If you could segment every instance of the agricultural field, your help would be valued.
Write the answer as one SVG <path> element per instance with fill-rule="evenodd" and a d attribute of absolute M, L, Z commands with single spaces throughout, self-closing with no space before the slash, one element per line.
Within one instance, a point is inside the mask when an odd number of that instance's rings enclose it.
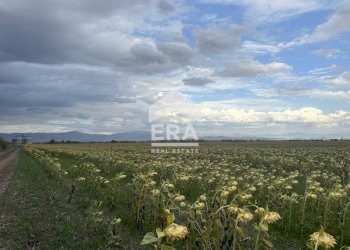
<path fill-rule="evenodd" d="M 48 242 L 44 239 L 37 239 L 29 247 L 44 248 L 160 249 L 164 250 L 177 249 L 349 249 L 350 243 L 350 141 L 288 141 L 282 142 L 200 142 L 199 153 L 173 153 L 153 154 L 148 143 L 36 144 L 22 147 L 21 165 L 31 162 L 32 169 L 38 168 L 33 176 L 47 183 L 50 196 L 34 202 L 54 205 L 47 208 L 56 211 L 57 225 L 65 228 L 65 234 L 58 233 Z M 38 220 L 29 223 L 44 223 L 49 216 L 45 211 Z M 9 218 L 14 210 L 0 207 Z M 74 242 L 67 243 L 63 238 L 68 238 L 74 233 Z M 6 246 L 20 246 L 8 241 L 0 243 Z M 5 198 L 13 197 L 10 187 Z M 25 185 L 36 185 L 27 180 Z M 8 224 L 15 225 L 14 219 Z M 18 188 L 17 193 L 25 192 Z M 27 167 L 25 171 L 34 171 Z"/>

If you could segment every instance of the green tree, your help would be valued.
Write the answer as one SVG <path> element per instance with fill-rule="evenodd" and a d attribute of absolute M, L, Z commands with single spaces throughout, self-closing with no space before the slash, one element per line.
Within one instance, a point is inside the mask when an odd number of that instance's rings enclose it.
<path fill-rule="evenodd" d="M 2 138 L 0 136 L 0 149 L 4 149 L 8 147 L 8 145 L 6 141 Z"/>

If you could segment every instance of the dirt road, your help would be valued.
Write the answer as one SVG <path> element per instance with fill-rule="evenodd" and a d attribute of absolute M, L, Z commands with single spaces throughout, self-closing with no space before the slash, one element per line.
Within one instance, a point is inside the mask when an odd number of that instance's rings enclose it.
<path fill-rule="evenodd" d="M 18 161 L 18 149 L 13 148 L 2 152 L 0 152 L 0 195 L 5 191 L 8 184 L 16 166 Z"/>

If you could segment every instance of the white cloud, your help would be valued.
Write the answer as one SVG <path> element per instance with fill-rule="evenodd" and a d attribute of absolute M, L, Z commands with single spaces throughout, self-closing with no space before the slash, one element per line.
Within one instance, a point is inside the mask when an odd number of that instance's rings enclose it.
<path fill-rule="evenodd" d="M 350 91 L 346 91 L 342 90 L 337 91 L 318 89 L 297 88 L 299 87 L 292 88 L 285 87 L 276 89 L 270 88 L 258 88 L 251 91 L 253 92 L 259 96 L 266 97 L 299 96 L 307 96 L 313 98 L 319 99 L 336 100 L 350 101 Z"/>
<path fill-rule="evenodd" d="M 335 87 L 350 87 L 350 72 L 346 72 L 339 76 L 332 76 L 324 77 L 323 80 L 326 83 L 330 86 Z"/>
<path fill-rule="evenodd" d="M 213 22 L 211 23 L 216 22 L 216 23 L 220 22 L 228 22 L 229 20 L 229 18 L 221 18 L 219 17 L 215 14 L 206 14 L 200 19 L 204 22 Z"/>
<path fill-rule="evenodd" d="M 161 117 L 163 122 L 170 122 L 175 123 L 190 122 L 198 124 L 205 123 L 228 123 L 241 124 L 242 126 L 252 124 L 258 125 L 277 124 L 310 124 L 313 126 L 320 127 L 324 126 L 327 127 L 338 126 L 342 124 L 350 124 L 350 112 L 346 112 L 341 110 L 326 114 L 322 110 L 312 107 L 304 107 L 297 109 L 286 109 L 273 111 L 269 110 L 265 111 L 261 110 L 240 108 L 233 102 L 222 101 L 216 102 L 210 102 L 194 103 L 187 97 L 178 93 L 167 93 L 161 100 L 152 107 L 150 114 L 157 117 Z"/>
<path fill-rule="evenodd" d="M 339 100 L 341 100 L 350 101 L 350 91 L 339 91 L 321 90 L 314 90 L 310 91 L 310 96 L 322 99 Z"/>
<path fill-rule="evenodd" d="M 273 62 L 264 64 L 252 59 L 245 59 L 235 60 L 231 65 L 222 70 L 217 73 L 222 76 L 235 77 L 245 77 L 266 76 L 272 76 L 288 72 L 292 70 L 291 66 L 287 64 L 279 62 Z"/>
<path fill-rule="evenodd" d="M 324 23 L 319 25 L 311 35 L 308 35 L 301 39 L 302 42 L 306 43 L 321 42 L 319 41 L 329 40 L 329 39 L 334 37 L 343 32 L 349 31 L 350 29 L 349 22 L 350 24 L 350 7 L 349 5 L 346 9 L 342 9 L 338 11 L 333 15 L 330 17 L 328 21 Z"/>
<path fill-rule="evenodd" d="M 259 43 L 252 41 L 244 41 L 242 45 L 243 50 L 248 53 L 259 54 L 266 54 L 268 53 L 275 54 L 281 51 L 281 46 L 274 44 L 267 44 Z"/>
<path fill-rule="evenodd" d="M 350 19 L 350 5 L 348 4 L 342 6 L 332 15 L 330 17 L 327 21 L 317 26 L 311 34 L 307 34 L 300 37 L 291 42 L 287 43 L 284 47 L 289 47 L 299 45 L 311 43 L 315 43 L 329 40 L 336 37 L 342 33 L 350 31 L 350 25 L 349 27 Z"/>
<path fill-rule="evenodd" d="M 329 2 L 328 5 L 323 4 L 327 1 L 319 0 L 283 0 L 285 1 L 277 0 L 202 0 L 202 2 L 209 4 L 214 4 L 237 5 L 243 6 L 247 8 L 246 14 L 246 18 L 250 21 L 258 23 L 262 21 L 267 22 L 274 22 L 284 20 L 290 17 L 316 10 L 329 7 Z"/>
<path fill-rule="evenodd" d="M 323 75 L 336 72 L 342 72 L 347 69 L 346 68 L 342 66 L 339 66 L 335 64 L 333 64 L 327 67 L 316 68 L 309 71 L 310 74 L 313 75 Z"/>
<path fill-rule="evenodd" d="M 318 50 L 314 50 L 310 53 L 317 56 L 319 56 L 329 58 L 338 58 L 342 53 L 342 51 L 338 49 L 316 49 Z"/>

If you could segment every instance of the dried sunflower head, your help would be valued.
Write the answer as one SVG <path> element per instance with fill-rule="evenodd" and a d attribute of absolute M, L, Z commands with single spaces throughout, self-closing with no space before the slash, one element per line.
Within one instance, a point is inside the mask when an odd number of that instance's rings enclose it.
<path fill-rule="evenodd" d="M 158 189 L 155 189 L 151 190 L 152 195 L 155 196 L 159 196 L 160 194 L 160 190 Z"/>
<path fill-rule="evenodd" d="M 205 203 L 201 202 L 198 202 L 194 204 L 193 207 L 195 210 L 201 210 L 205 208 Z"/>
<path fill-rule="evenodd" d="M 226 198 L 229 194 L 229 191 L 223 190 L 225 191 L 222 191 L 220 195 L 222 198 Z"/>
<path fill-rule="evenodd" d="M 281 216 L 276 212 L 267 212 L 263 219 L 267 224 L 270 224 L 275 222 L 279 220 L 280 218 L 281 220 Z"/>
<path fill-rule="evenodd" d="M 202 194 L 204 195 L 202 195 L 199 197 L 199 201 L 204 202 L 205 202 L 207 198 L 206 199 L 206 195 Z"/>
<path fill-rule="evenodd" d="M 336 241 L 333 236 L 327 233 L 326 233 L 321 230 L 320 232 L 316 232 L 311 235 L 310 236 L 310 240 L 312 244 L 320 246 L 326 249 L 328 249 L 333 248 L 336 243 Z"/>
<path fill-rule="evenodd" d="M 240 201 L 245 202 L 252 198 L 252 195 L 250 194 L 244 194 L 239 197 Z"/>
<path fill-rule="evenodd" d="M 177 195 L 174 199 L 175 201 L 180 202 L 184 201 L 185 200 L 185 196 L 183 195 Z"/>
<path fill-rule="evenodd" d="M 175 186 L 173 184 L 169 183 L 165 183 L 164 186 L 170 189 L 173 189 Z"/>
<path fill-rule="evenodd" d="M 244 213 L 240 213 L 237 218 L 241 221 L 244 222 L 248 222 L 252 220 L 253 218 L 253 214 L 252 214 L 249 212 L 242 212 Z"/>
<path fill-rule="evenodd" d="M 233 206 L 228 207 L 228 209 L 227 209 L 229 213 L 233 214 L 237 214 L 245 212 L 244 211 L 244 210 L 238 207 L 233 205 Z"/>
<path fill-rule="evenodd" d="M 236 191 L 237 189 L 237 187 L 235 186 L 230 186 L 228 189 L 229 193 L 230 191 L 231 193 Z"/>
<path fill-rule="evenodd" d="M 163 232 L 168 239 L 173 241 L 175 240 L 179 240 L 185 238 L 185 236 L 189 233 L 187 227 L 181 225 L 175 224 L 177 223 L 172 223 L 163 230 Z"/>

